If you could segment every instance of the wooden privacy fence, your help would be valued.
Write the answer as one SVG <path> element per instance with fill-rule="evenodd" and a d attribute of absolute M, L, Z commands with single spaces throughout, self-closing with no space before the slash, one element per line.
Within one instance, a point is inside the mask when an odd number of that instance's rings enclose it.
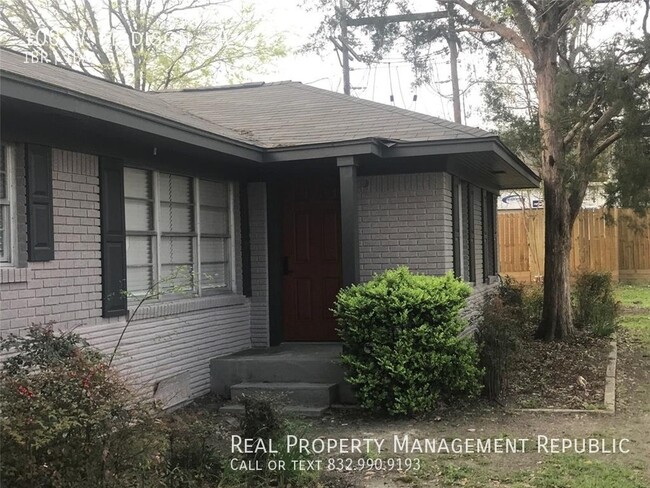
<path fill-rule="evenodd" d="M 608 225 L 604 219 L 604 209 L 582 209 L 576 221 L 574 227 L 570 267 L 572 274 L 587 271 L 610 272 L 616 280 L 623 282 L 650 282 L 650 215 L 644 219 L 637 218 L 630 209 L 614 210 L 615 223 Z M 499 210 L 498 215 L 499 273 L 527 282 L 542 279 L 544 266 L 544 209 L 539 209 L 509 211 Z"/>

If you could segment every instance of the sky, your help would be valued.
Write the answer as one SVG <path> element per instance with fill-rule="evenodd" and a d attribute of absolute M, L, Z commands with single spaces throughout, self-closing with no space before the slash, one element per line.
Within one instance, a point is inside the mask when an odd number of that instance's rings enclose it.
<path fill-rule="evenodd" d="M 435 77 L 440 83 L 413 89 L 413 77 L 410 64 L 402 59 L 398 52 L 390 55 L 384 62 L 371 66 L 355 61 L 351 61 L 351 77 L 352 95 L 362 98 L 452 120 L 453 112 L 451 97 L 451 85 L 449 81 L 449 63 L 446 55 L 437 62 Z M 269 81 L 292 80 L 343 93 L 342 70 L 333 45 L 330 49 L 320 55 L 316 53 L 302 54 L 291 53 L 285 58 L 274 62 L 265 73 L 250 73 L 250 81 Z M 318 12 L 309 12 L 299 5 L 300 0 L 276 0 L 268 1 L 252 0 L 255 10 L 266 20 L 263 28 L 284 32 L 287 46 L 297 51 L 317 28 L 321 18 Z M 464 98 L 464 123 L 474 126 L 481 126 L 482 119 L 479 114 L 480 104 L 480 91 L 474 88 Z M 426 2 L 420 1 L 418 11 L 438 10 L 437 2 L 430 1 Z M 461 58 L 460 74 L 462 91 L 466 66 Z M 417 101 L 412 100 L 417 93 Z M 390 97 L 392 92 L 394 101 Z"/>
<path fill-rule="evenodd" d="M 449 120 L 453 119 L 448 55 L 443 54 L 434 66 L 433 81 L 430 85 L 413 88 L 413 77 L 410 64 L 405 60 L 396 52 L 389 55 L 382 63 L 371 66 L 351 61 L 351 76 L 352 96 L 396 106 Z M 249 73 L 249 81 L 269 81 L 292 80 L 343 93 L 342 72 L 334 46 L 329 50 L 320 54 L 315 53 L 303 54 L 290 53 L 286 58 L 276 61 L 263 73 Z M 300 49 L 316 29 L 322 17 L 317 11 L 307 11 L 301 4 L 306 0 L 232 0 L 236 2 L 252 4 L 265 21 L 262 28 L 274 32 L 284 32 L 288 48 L 295 50 Z M 469 79 L 478 80 L 488 79 L 491 75 L 487 70 L 484 60 L 466 51 L 459 55 L 459 75 L 461 92 L 462 122 L 467 125 L 493 130 L 493 125 L 486 119 L 481 98 L 481 83 L 471 84 Z M 596 42 L 607 39 L 627 23 L 611 22 L 604 27 L 600 27 L 594 35 Z M 435 0 L 412 0 L 413 12 L 429 12 L 441 8 Z M 608 7 L 608 9 L 627 8 L 621 5 Z M 636 16 L 636 22 L 640 23 L 640 16 Z M 643 11 L 639 5 L 639 15 Z M 417 93 L 417 101 L 413 100 Z"/>

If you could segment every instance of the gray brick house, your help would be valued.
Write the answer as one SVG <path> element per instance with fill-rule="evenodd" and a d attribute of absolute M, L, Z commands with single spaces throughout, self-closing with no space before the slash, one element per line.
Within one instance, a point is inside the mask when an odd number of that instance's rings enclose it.
<path fill-rule="evenodd" d="M 537 187 L 539 179 L 493 134 L 440 119 L 291 82 L 253 84 L 149 94 L 52 65 L 26 63 L 24 56 L 4 50 L 0 51 L 2 156 L 0 168 L 0 327 L 3 335 L 23 332 L 30 324 L 54 321 L 60 330 L 76 329 L 94 345 L 111 352 L 130 313 L 136 315 L 118 351 L 117 365 L 149 395 L 171 387 L 185 400 L 210 391 L 210 361 L 224 355 L 291 342 L 335 342 L 335 325 L 329 309 L 339 287 L 368 279 L 376 272 L 402 264 L 429 275 L 452 271 L 475 286 L 477 297 L 497 273 L 496 196 L 501 189 Z M 134 313 L 138 299 L 150 289 L 157 293 Z"/>

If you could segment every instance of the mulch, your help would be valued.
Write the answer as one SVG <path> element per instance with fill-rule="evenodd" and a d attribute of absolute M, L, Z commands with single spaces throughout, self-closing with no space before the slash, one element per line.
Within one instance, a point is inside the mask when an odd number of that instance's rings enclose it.
<path fill-rule="evenodd" d="M 532 339 L 532 331 L 521 340 L 515 355 L 507 389 L 505 401 L 509 407 L 520 408 L 604 409 L 604 395 L 607 359 L 610 348 L 610 338 L 601 338 L 595 337 L 582 330 L 567 342 L 546 342 Z"/>

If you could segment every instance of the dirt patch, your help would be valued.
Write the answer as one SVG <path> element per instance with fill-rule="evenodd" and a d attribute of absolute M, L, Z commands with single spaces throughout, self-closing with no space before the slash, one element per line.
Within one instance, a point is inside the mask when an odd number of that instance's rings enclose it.
<path fill-rule="evenodd" d="M 506 405 L 510 407 L 526 408 L 604 409 L 604 392 L 608 353 L 610 349 L 610 338 L 595 338 L 583 331 L 578 331 L 577 335 L 568 342 L 544 342 L 525 338 L 520 344 L 515 355 L 511 376 L 507 391 Z"/>
<path fill-rule="evenodd" d="M 541 478 L 550 463 L 567 463 L 569 468 L 574 469 L 571 463 L 582 463 L 574 470 L 589 468 L 602 462 L 602 468 L 617 474 L 617 469 L 623 468 L 640 480 L 634 484 L 602 484 L 597 486 L 650 486 L 650 442 L 650 363 L 649 346 L 623 329 L 619 334 L 619 357 L 617 401 L 617 414 L 610 416 L 594 415 L 587 412 L 572 414 L 542 413 L 520 413 L 481 401 L 461 408 L 448 408 L 426 417 L 415 419 L 391 419 L 376 417 L 360 412 L 338 412 L 328 417 L 313 421 L 303 434 L 309 437 L 373 437 L 389 439 L 394 435 L 408 434 L 413 437 L 460 438 L 476 437 L 485 439 L 502 437 L 517 438 L 545 435 L 549 437 L 579 439 L 587 437 L 629 439 L 630 452 L 626 454 L 582 455 L 577 456 L 540 454 L 533 450 L 524 454 L 442 455 L 420 455 L 422 467 L 418 472 L 347 472 L 340 474 L 341 486 L 352 486 L 376 488 L 433 487 L 532 487 L 551 486 L 576 487 L 595 486 L 580 481 L 568 482 L 563 478 L 553 482 Z M 570 355 L 572 350 L 568 347 L 560 350 Z"/>

